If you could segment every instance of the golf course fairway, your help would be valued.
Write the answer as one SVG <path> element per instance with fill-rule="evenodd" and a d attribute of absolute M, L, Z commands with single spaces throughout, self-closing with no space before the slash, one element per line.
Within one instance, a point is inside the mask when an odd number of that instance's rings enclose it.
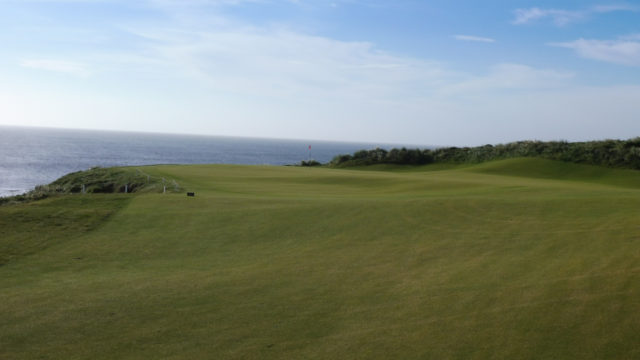
<path fill-rule="evenodd" d="M 175 165 L 138 167 L 147 174 L 175 180 L 184 191 L 180 193 L 72 194 L 0 208 L 0 359 L 557 359 L 640 359 L 640 172 L 536 159 L 512 159 L 475 165 L 406 167 L 382 166 L 353 169 L 216 165 Z"/>

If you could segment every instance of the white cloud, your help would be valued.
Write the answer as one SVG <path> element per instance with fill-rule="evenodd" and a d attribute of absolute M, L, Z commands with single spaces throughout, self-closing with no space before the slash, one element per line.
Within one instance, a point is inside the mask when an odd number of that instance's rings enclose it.
<path fill-rule="evenodd" d="M 76 76 L 82 77 L 86 77 L 90 75 L 90 73 L 84 64 L 74 62 L 58 60 L 48 59 L 28 59 L 20 62 L 20 66 L 27 68 L 57 72 L 64 73 Z"/>
<path fill-rule="evenodd" d="M 585 18 L 587 13 L 580 11 L 572 11 L 552 9 L 541 9 L 536 7 L 528 9 L 517 9 L 515 12 L 515 19 L 511 22 L 517 25 L 530 23 L 545 18 L 551 18 L 554 23 L 559 26 L 563 26 L 571 22 L 574 22 Z"/>
<path fill-rule="evenodd" d="M 590 11 L 597 13 L 605 13 L 617 11 L 637 11 L 639 10 L 638 6 L 635 6 L 623 4 L 615 4 L 611 5 L 597 5 L 592 7 Z"/>
<path fill-rule="evenodd" d="M 618 11 L 639 11 L 638 7 L 626 5 L 598 5 L 587 9 L 577 10 L 551 9 L 543 9 L 535 7 L 526 9 L 518 9 L 514 11 L 515 17 L 512 21 L 512 24 L 518 25 L 527 24 L 540 20 L 548 18 L 557 26 L 564 26 L 570 23 L 586 20 L 593 15 Z"/>
<path fill-rule="evenodd" d="M 491 43 L 495 42 L 496 40 L 492 38 L 476 36 L 468 35 L 454 35 L 453 38 L 457 40 L 464 41 L 482 42 Z"/>
<path fill-rule="evenodd" d="M 144 53 L 154 60 L 161 61 L 176 74 L 181 74 L 214 89 L 245 95 L 287 98 L 304 96 L 310 99 L 347 98 L 357 98 L 375 101 L 381 99 L 391 100 L 424 95 L 445 80 L 457 75 L 436 62 L 392 55 L 377 49 L 374 44 L 363 42 L 348 42 L 298 33 L 286 29 L 270 28 L 226 28 L 206 31 L 168 30 L 163 28 L 132 30 L 138 35 L 151 40 Z"/>
<path fill-rule="evenodd" d="M 493 66 L 487 75 L 481 76 L 470 76 L 460 82 L 449 84 L 441 89 L 441 94 L 450 95 L 474 96 L 480 93 L 490 93 L 502 90 L 535 90 L 550 89 L 564 87 L 571 84 L 571 80 L 575 77 L 575 73 L 550 69 L 538 69 L 528 66 L 520 64 L 503 63 Z"/>
<path fill-rule="evenodd" d="M 601 40 L 579 39 L 571 42 L 557 43 L 553 43 L 549 45 L 575 50 L 574 51 L 580 56 L 585 58 L 623 65 L 636 66 L 640 66 L 640 36 L 637 34 L 614 40 Z"/>

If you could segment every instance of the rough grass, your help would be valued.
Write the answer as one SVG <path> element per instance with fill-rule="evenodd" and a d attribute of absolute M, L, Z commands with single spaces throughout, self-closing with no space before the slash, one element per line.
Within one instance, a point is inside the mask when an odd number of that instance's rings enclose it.
<path fill-rule="evenodd" d="M 145 172 L 146 167 L 117 167 L 109 168 L 95 167 L 88 170 L 75 172 L 66 175 L 47 185 L 41 185 L 26 193 L 9 197 L 0 197 L 0 205 L 23 203 L 45 199 L 54 196 L 67 194 L 94 193 L 127 193 L 142 192 L 146 193 L 153 192 L 159 193 L 166 192 L 178 192 L 182 190 L 180 186 L 174 179 L 152 175 Z"/>
<path fill-rule="evenodd" d="M 483 358 L 632 359 L 640 357 L 640 212 L 640 190 L 633 185 L 639 173 L 627 172 L 621 188 L 616 170 L 604 169 L 601 177 L 584 171 L 557 181 L 553 175 L 566 170 L 567 163 L 503 161 L 476 167 L 427 171 L 357 171 L 316 168 L 233 166 L 159 166 L 146 169 L 151 175 L 176 179 L 184 189 L 197 193 L 195 199 L 176 194 L 106 195 L 69 196 L 52 202 L 0 207 L 4 243 L 35 242 L 46 234 L 47 244 L 12 257 L 0 270 L 0 359 L 201 359 L 296 359 Z M 84 216 L 82 211 L 101 208 L 111 216 Z M 52 218 L 64 210 L 69 214 L 59 218 L 60 232 Z"/>

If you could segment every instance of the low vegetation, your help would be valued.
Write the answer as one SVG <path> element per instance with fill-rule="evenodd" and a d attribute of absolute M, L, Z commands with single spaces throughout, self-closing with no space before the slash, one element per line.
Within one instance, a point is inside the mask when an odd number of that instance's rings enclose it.
<path fill-rule="evenodd" d="M 310 160 L 308 161 L 301 161 L 299 165 L 300 166 L 307 167 L 322 166 L 322 163 L 319 162 L 315 160 Z"/>
<path fill-rule="evenodd" d="M 181 191 L 180 186 L 173 180 L 147 174 L 139 168 L 130 168 L 126 167 L 110 168 L 95 167 L 85 171 L 80 171 L 68 174 L 47 185 L 41 185 L 24 194 L 8 197 L 0 197 L 0 205 L 13 203 L 26 202 L 44 199 L 53 196 L 65 194 L 92 193 L 123 193 L 146 192 Z"/>
<path fill-rule="evenodd" d="M 640 172 L 531 158 L 516 158 L 473 165 L 438 164 L 422 166 L 380 165 L 355 170 L 347 169 L 219 165 L 157 166 L 141 168 L 152 177 L 172 179 L 197 196 L 139 191 L 133 194 L 64 194 L 39 201 L 0 206 L 0 359 L 492 359 L 640 359 L 638 336 L 640 320 L 640 230 L 637 211 L 640 207 Z"/>
<path fill-rule="evenodd" d="M 383 164 L 421 165 L 435 163 L 475 163 L 519 157 L 533 157 L 592 165 L 636 169 L 640 169 L 640 137 L 628 140 L 612 140 L 580 142 L 553 141 L 549 142 L 535 141 L 524 141 L 495 145 L 487 145 L 476 147 L 446 147 L 434 149 L 393 149 L 389 151 L 384 149 L 362 150 L 350 155 L 338 155 L 329 164 L 335 167 L 341 167 Z"/>

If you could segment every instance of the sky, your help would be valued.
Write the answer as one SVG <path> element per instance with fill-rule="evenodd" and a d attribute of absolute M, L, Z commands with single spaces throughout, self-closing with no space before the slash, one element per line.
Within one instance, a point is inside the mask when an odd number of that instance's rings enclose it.
<path fill-rule="evenodd" d="M 13 125 L 298 139 L 468 146 L 530 139 L 579 141 L 609 138 L 622 139 L 640 136 L 640 1 L 451 0 L 0 0 L 0 125 Z"/>

